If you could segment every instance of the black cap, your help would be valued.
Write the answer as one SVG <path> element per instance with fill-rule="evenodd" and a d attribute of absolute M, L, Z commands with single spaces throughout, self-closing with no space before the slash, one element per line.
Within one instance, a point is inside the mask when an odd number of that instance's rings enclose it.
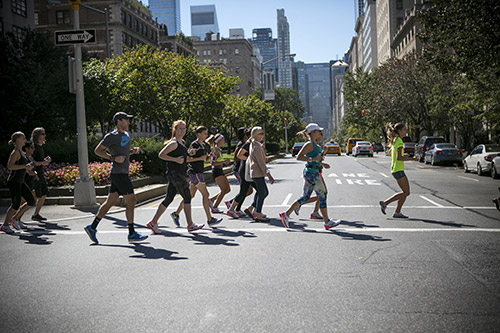
<path fill-rule="evenodd" d="M 116 123 L 117 120 L 122 119 L 132 119 L 134 116 L 126 114 L 125 112 L 118 112 L 114 114 L 113 118 L 113 122 Z"/>

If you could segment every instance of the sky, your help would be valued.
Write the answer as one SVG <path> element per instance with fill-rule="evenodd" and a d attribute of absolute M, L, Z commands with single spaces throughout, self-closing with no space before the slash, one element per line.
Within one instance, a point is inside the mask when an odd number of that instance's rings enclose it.
<path fill-rule="evenodd" d="M 297 54 L 294 61 L 303 61 L 307 63 L 319 63 L 342 58 L 345 51 L 349 48 L 351 40 L 354 35 L 354 0 L 243 0 L 181 0 L 181 25 L 184 35 L 191 35 L 190 6 L 195 5 L 202 5 L 215 4 L 219 26 L 222 37 L 229 37 L 229 29 L 236 28 L 244 28 L 245 38 L 251 38 L 253 28 L 272 28 L 274 38 L 277 38 L 277 9 L 284 8 L 290 28 L 290 51 Z M 148 0 L 143 0 L 144 5 L 148 5 Z"/>

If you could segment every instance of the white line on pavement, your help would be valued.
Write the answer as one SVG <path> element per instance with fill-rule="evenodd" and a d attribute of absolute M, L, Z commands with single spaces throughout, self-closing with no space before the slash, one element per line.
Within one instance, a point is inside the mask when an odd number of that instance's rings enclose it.
<path fill-rule="evenodd" d="M 288 194 L 281 205 L 282 206 L 288 206 L 288 202 L 290 199 L 292 195 L 292 193 L 288 193 Z"/>
<path fill-rule="evenodd" d="M 479 182 L 479 180 L 468 177 L 458 176 L 456 177 L 460 178 L 472 181 Z"/>
<path fill-rule="evenodd" d="M 438 207 L 444 207 L 443 205 L 439 204 L 432 200 L 425 197 L 426 196 L 420 195 L 419 194 L 420 198 L 421 198 Z"/>
<path fill-rule="evenodd" d="M 386 178 L 389 178 L 389 176 L 388 176 L 384 173 L 380 172 L 381 175 Z"/>

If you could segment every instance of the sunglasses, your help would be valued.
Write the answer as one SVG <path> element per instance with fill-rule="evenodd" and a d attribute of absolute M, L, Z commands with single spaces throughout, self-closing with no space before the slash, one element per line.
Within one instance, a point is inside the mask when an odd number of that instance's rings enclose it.
<path fill-rule="evenodd" d="M 46 133 L 44 132 L 42 133 L 40 134 L 42 135 L 46 135 Z"/>

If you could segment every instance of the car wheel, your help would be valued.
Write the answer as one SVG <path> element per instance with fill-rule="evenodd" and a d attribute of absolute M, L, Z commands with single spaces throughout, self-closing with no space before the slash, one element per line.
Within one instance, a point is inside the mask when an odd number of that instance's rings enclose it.
<path fill-rule="evenodd" d="M 494 180 L 495 179 L 499 178 L 499 176 L 496 170 L 496 168 L 494 164 L 492 164 L 491 169 L 491 176 Z"/>
<path fill-rule="evenodd" d="M 463 163 L 464 171 L 465 173 L 469 173 L 470 171 L 468 167 L 467 162 L 464 161 Z"/>
<path fill-rule="evenodd" d="M 477 165 L 477 170 L 476 168 L 477 172 L 477 175 L 482 176 L 483 174 L 482 168 L 479 162 Z"/>

